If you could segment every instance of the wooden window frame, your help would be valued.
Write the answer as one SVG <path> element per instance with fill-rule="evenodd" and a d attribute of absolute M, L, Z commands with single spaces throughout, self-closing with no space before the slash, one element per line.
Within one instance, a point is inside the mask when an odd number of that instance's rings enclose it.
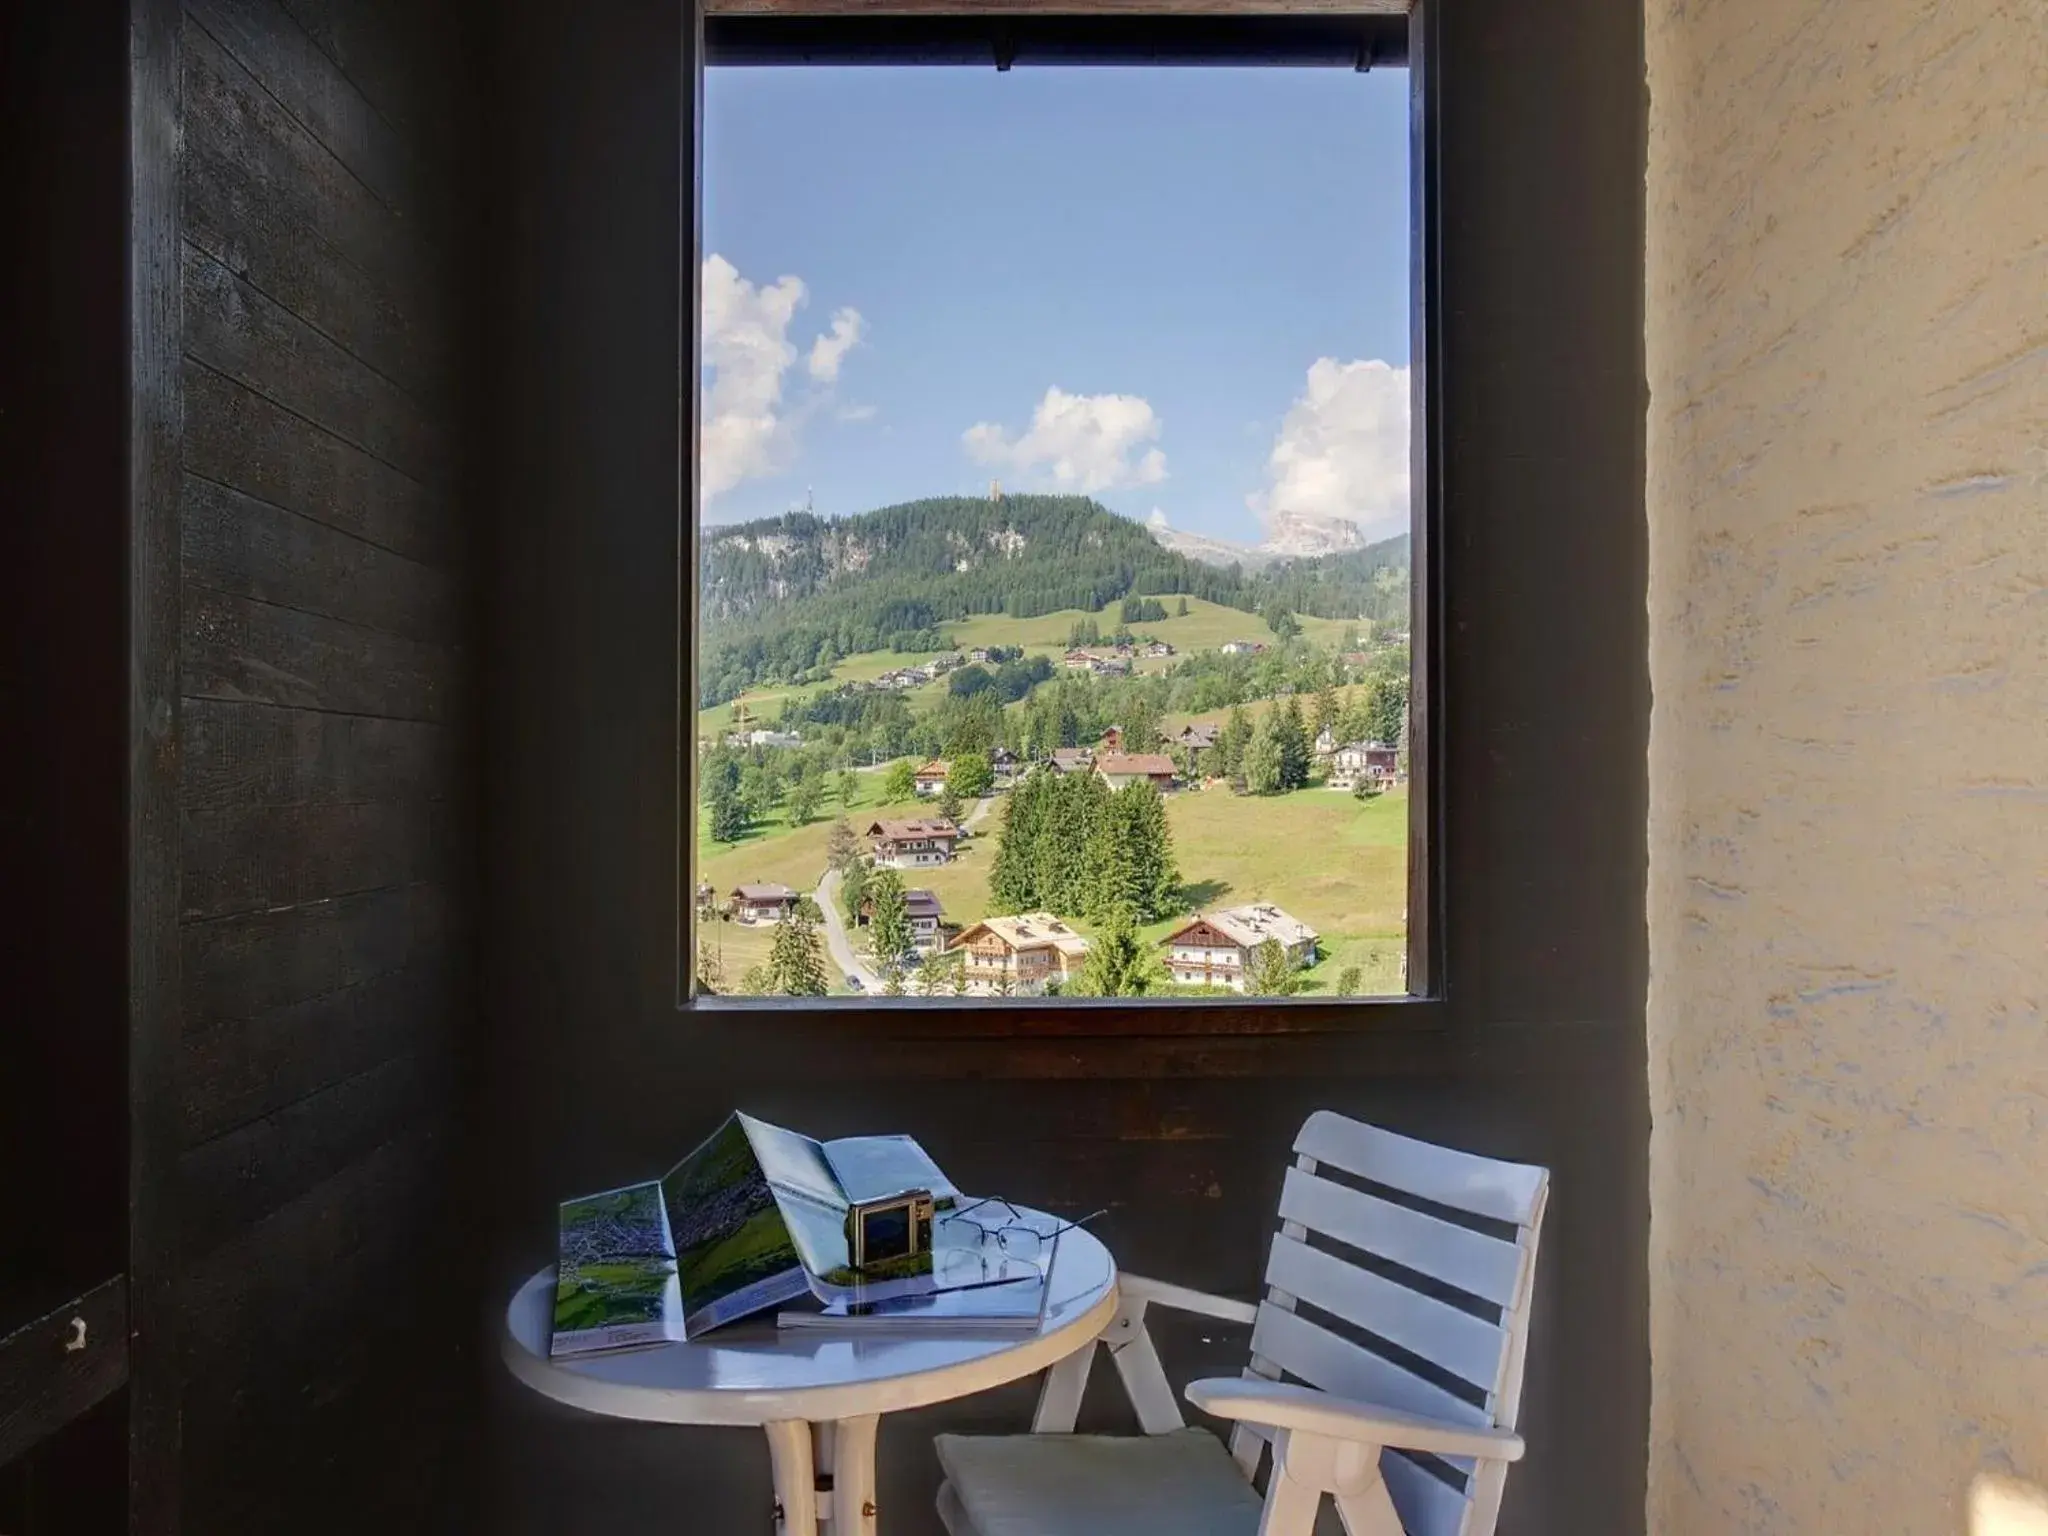
<path fill-rule="evenodd" d="M 1311 1071 L 1319 1058 L 1359 1067 L 1352 1036 L 1372 1034 L 1391 1069 L 1428 1070 L 1440 1063 L 1444 1018 L 1443 699 L 1441 261 L 1437 0 L 1009 0 L 983 7 L 961 0 L 700 0 L 694 8 L 683 141 L 692 177 L 685 203 L 689 254 L 679 511 L 685 560 L 679 571 L 677 954 L 679 1009 L 711 1021 L 770 1011 L 837 1060 L 891 1073 L 907 1065 L 940 1076 L 974 1068 L 976 1043 L 1004 1042 L 1004 1060 L 1033 1076 L 1092 1075 L 1094 1053 L 1072 1049 L 1088 1039 L 1120 1039 L 1122 1068 L 1231 1075 L 1279 1065 L 1267 1053 L 1289 1036 L 1288 1068 Z M 695 732 L 700 551 L 695 477 L 699 440 L 703 73 L 709 52 L 718 65 L 922 63 L 1010 68 L 1015 64 L 1394 66 L 1410 70 L 1411 667 L 1407 994 L 1376 998 L 1011 1000 L 1000 1003 L 910 997 L 816 1000 L 695 995 L 691 853 L 695 829 Z M 1129 1049 L 1149 1039 L 1162 1047 L 1155 1058 Z"/>

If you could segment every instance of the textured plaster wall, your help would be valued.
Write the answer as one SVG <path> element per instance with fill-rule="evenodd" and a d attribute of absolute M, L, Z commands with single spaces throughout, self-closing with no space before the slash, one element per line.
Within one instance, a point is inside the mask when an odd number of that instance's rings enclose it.
<path fill-rule="evenodd" d="M 1980 1472 L 2048 1482 L 2048 2 L 2027 0 L 1647 0 L 1645 41 L 1650 99 L 1646 275 L 1653 719 L 1651 752 L 1652 1450 L 1648 1526 L 1654 1532 L 1964 1532 Z"/>

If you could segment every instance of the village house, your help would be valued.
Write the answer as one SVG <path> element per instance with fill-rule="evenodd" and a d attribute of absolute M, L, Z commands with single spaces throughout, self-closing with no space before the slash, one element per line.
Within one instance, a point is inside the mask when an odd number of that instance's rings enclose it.
<path fill-rule="evenodd" d="M 943 793 L 951 767 L 946 761 L 934 759 L 924 764 L 914 772 L 914 786 L 916 794 L 923 797 L 932 797 Z"/>
<path fill-rule="evenodd" d="M 1150 782 L 1160 791 L 1173 789 L 1176 769 L 1171 757 L 1161 753 L 1131 754 L 1106 752 L 1094 763 L 1097 770 L 1111 789 L 1119 789 L 1130 783 L 1141 781 Z"/>
<path fill-rule="evenodd" d="M 1105 730 L 1098 745 L 1104 753 L 1113 753 L 1122 751 L 1122 732 L 1120 726 L 1112 725 Z"/>
<path fill-rule="evenodd" d="M 1245 989 L 1245 973 L 1252 951 L 1268 939 L 1277 940 L 1290 958 L 1301 966 L 1315 963 L 1318 937 L 1315 931 L 1270 903 L 1259 903 L 1198 915 L 1161 941 L 1167 970 L 1176 984 L 1225 988 L 1241 992 Z"/>
<path fill-rule="evenodd" d="M 1224 655 L 1248 655 L 1261 653 L 1266 648 L 1262 642 L 1234 640 L 1224 644 L 1219 648 Z"/>
<path fill-rule="evenodd" d="M 793 911 L 801 893 L 781 884 L 741 884 L 733 890 L 731 903 L 733 919 L 745 925 L 780 922 Z"/>
<path fill-rule="evenodd" d="M 913 947 L 921 954 L 931 954 L 943 947 L 943 908 L 935 893 L 926 888 L 905 890 L 905 903 Z M 874 913 L 874 898 L 866 895 L 861 901 L 857 921 L 862 927 L 871 924 Z"/>
<path fill-rule="evenodd" d="M 1128 650 L 1114 655 L 1104 655 L 1093 651 L 1076 649 L 1068 651 L 1063 658 L 1063 666 L 1075 670 L 1084 670 L 1096 675 L 1121 675 L 1129 673 L 1131 667 Z"/>
<path fill-rule="evenodd" d="M 997 783 L 1006 785 L 1014 782 L 1021 765 L 1017 755 L 1007 748 L 998 746 L 991 754 L 990 763 L 994 779 Z"/>
<path fill-rule="evenodd" d="M 726 741 L 728 746 L 736 748 L 759 747 L 794 748 L 802 746 L 803 737 L 800 732 L 765 729 L 757 729 L 749 731 L 737 731 L 727 734 Z"/>
<path fill-rule="evenodd" d="M 1054 915 L 1042 911 L 991 918 L 969 926 L 947 948 L 947 953 L 963 952 L 969 991 L 982 996 L 1003 993 L 1020 996 L 1041 994 L 1049 983 L 1063 983 L 1078 975 L 1088 948 L 1087 940 Z"/>
<path fill-rule="evenodd" d="M 1091 770 L 1093 763 L 1093 752 L 1087 747 L 1064 747 L 1054 749 L 1050 757 L 1050 765 L 1055 772 L 1062 774 L 1084 773 Z"/>
<path fill-rule="evenodd" d="M 1397 747 L 1375 742 L 1359 742 L 1342 747 L 1333 754 L 1327 786 L 1334 789 L 1351 790 L 1363 778 L 1384 787 L 1397 781 L 1399 751 Z"/>
<path fill-rule="evenodd" d="M 1208 723 L 1194 723 L 1186 726 L 1171 739 L 1174 745 L 1192 751 L 1202 751 L 1214 748 L 1220 739 L 1220 726 Z"/>
<path fill-rule="evenodd" d="M 971 648 L 967 653 L 968 660 L 975 663 L 987 663 L 990 659 L 990 652 L 988 648 L 982 647 Z"/>
<path fill-rule="evenodd" d="M 902 869 L 938 866 L 951 862 L 960 832 L 957 826 L 947 818 L 877 820 L 866 830 L 875 864 L 881 867 Z"/>
<path fill-rule="evenodd" d="M 1162 641 L 1152 641 L 1144 648 L 1144 655 L 1149 658 L 1161 658 L 1170 657 L 1175 654 L 1175 648 L 1169 643 Z"/>
<path fill-rule="evenodd" d="M 1329 759 L 1335 754 L 1338 744 L 1337 739 L 1331 727 L 1326 725 L 1318 733 L 1313 744 L 1313 753 L 1317 759 Z"/>

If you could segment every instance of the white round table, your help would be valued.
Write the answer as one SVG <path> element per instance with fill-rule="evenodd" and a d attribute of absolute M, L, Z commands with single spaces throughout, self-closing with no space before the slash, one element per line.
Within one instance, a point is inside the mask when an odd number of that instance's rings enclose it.
<path fill-rule="evenodd" d="M 875 1536 L 875 1446 L 879 1414 L 951 1400 L 1033 1374 L 1092 1344 L 1111 1322 L 1118 1305 L 1116 1268 L 1107 1248 L 1085 1230 L 1074 1228 L 1060 1236 L 1044 1318 L 1036 1332 L 991 1329 L 864 1334 L 776 1328 L 772 1314 L 724 1327 L 696 1341 L 561 1359 L 549 1358 L 555 1270 L 544 1268 L 518 1289 L 507 1310 L 502 1355 L 515 1377 L 550 1398 L 601 1415 L 674 1424 L 761 1426 L 767 1434 L 775 1483 L 776 1517 L 783 1536 L 812 1536 L 827 1519 L 831 1536 Z"/>

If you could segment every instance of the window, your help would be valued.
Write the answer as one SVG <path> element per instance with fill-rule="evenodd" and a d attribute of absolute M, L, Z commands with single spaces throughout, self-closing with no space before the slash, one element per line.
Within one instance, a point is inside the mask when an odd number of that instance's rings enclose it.
<path fill-rule="evenodd" d="M 1427 705 L 1427 475 L 1416 476 L 1416 261 L 1411 83 L 1399 60 L 1404 17 L 1257 26 L 1029 24 L 752 20 L 712 28 L 705 83 L 695 613 L 687 971 L 697 998 L 1103 999 L 1180 1003 L 1395 997 L 1428 990 Z M 1258 51 L 1350 67 L 988 68 L 1090 53 L 1159 56 L 1189 60 Z M 873 62 L 937 54 L 976 70 Z"/>

